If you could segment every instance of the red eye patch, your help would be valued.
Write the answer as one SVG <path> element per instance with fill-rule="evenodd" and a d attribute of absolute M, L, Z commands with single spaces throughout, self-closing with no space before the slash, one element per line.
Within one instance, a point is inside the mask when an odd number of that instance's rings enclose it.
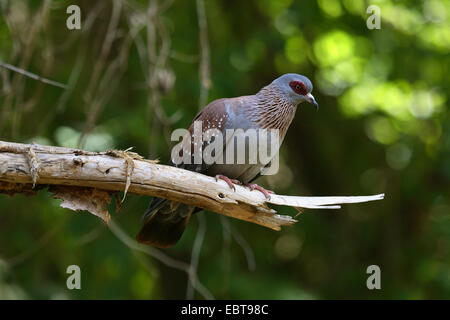
<path fill-rule="evenodd" d="M 300 95 L 305 95 L 308 93 L 307 90 L 307 89 L 304 83 L 300 81 L 291 81 L 289 84 L 293 91 Z"/>

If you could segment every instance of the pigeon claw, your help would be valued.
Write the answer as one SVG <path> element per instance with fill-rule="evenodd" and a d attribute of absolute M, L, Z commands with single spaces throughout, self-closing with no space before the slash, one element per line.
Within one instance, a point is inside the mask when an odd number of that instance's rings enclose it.
<path fill-rule="evenodd" d="M 240 184 L 240 181 L 239 181 L 235 179 L 231 179 L 226 176 L 219 174 L 215 176 L 216 181 L 220 180 L 218 179 L 225 181 L 228 185 L 229 187 L 235 191 L 236 191 L 234 184 Z"/>
<path fill-rule="evenodd" d="M 274 194 L 274 192 L 270 190 L 268 190 L 256 184 L 246 184 L 246 186 L 250 188 L 251 191 L 256 190 L 261 191 L 259 192 L 263 193 L 267 200 L 270 200 L 270 194 Z"/>

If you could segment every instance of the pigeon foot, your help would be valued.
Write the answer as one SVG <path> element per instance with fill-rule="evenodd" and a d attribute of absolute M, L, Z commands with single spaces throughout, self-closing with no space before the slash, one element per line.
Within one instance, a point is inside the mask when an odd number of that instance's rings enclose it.
<path fill-rule="evenodd" d="M 234 184 L 241 184 L 241 182 L 235 179 L 231 179 L 224 175 L 219 174 L 215 176 L 216 181 L 220 180 L 224 180 L 228 185 L 229 187 L 235 191 L 236 190 Z"/>
<path fill-rule="evenodd" d="M 245 184 L 243 185 L 249 187 L 251 191 L 256 190 L 261 191 L 259 192 L 263 193 L 267 200 L 270 200 L 270 194 L 274 194 L 275 193 L 271 190 L 268 190 L 256 184 Z"/>

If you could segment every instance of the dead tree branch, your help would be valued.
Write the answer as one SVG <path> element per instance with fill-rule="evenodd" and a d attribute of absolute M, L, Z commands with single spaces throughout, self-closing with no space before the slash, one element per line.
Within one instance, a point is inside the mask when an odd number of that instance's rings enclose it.
<path fill-rule="evenodd" d="M 67 88 L 67 86 L 61 83 L 48 79 L 45 78 L 30 72 L 19 68 L 7 63 L 0 61 L 0 67 L 2 67 L 12 71 L 16 72 L 33 79 L 38 81 L 65 89 Z"/>
<path fill-rule="evenodd" d="M 323 208 L 334 209 L 341 208 L 336 204 L 365 202 L 384 199 L 384 194 L 369 196 L 343 197 L 307 197 L 272 195 L 270 200 L 265 199 L 264 195 L 257 191 L 253 191 L 241 186 L 236 186 L 236 191 L 231 190 L 224 181 L 216 181 L 212 177 L 165 165 L 158 164 L 154 161 L 147 160 L 135 153 L 125 151 L 113 150 L 99 153 L 67 148 L 33 144 L 29 145 L 0 141 L 0 193 L 10 194 L 19 193 L 34 193 L 33 184 L 38 189 L 50 184 L 50 191 L 54 192 L 56 197 L 64 200 L 63 206 L 76 210 L 83 209 L 100 216 L 107 221 L 109 217 L 106 208 L 113 192 L 124 191 L 140 195 L 155 196 L 192 205 L 221 214 L 261 225 L 276 230 L 285 225 L 289 225 L 296 222 L 291 216 L 279 215 L 266 204 L 283 205 L 298 208 L 306 208 L 319 209 Z M 99 199 L 102 204 L 95 203 Z"/>

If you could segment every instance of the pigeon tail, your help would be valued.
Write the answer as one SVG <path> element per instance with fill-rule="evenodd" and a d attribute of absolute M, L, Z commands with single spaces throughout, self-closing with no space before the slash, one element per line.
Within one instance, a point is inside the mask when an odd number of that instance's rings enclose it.
<path fill-rule="evenodd" d="M 173 201 L 165 200 L 167 199 L 154 198 L 144 215 L 145 223 L 136 238 L 138 242 L 161 248 L 167 248 L 173 246 L 178 242 L 182 235 L 191 216 L 196 208 L 193 206 Z"/>

